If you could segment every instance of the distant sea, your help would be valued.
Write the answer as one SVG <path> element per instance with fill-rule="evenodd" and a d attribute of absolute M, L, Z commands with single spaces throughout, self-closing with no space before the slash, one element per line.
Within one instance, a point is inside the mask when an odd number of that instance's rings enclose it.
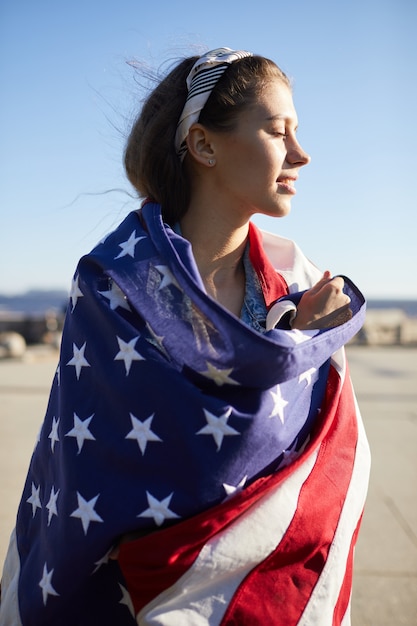
<path fill-rule="evenodd" d="M 38 315 L 50 310 L 61 312 L 65 310 L 68 300 L 68 292 L 61 290 L 32 290 L 25 293 L 17 295 L 0 295 L 0 314 L 11 311 L 15 312 L 19 312 L 31 315 Z M 376 309 L 397 308 L 403 310 L 409 317 L 417 317 L 417 300 L 409 300 L 405 299 L 399 300 L 369 299 L 367 302 L 367 309 Z"/>
<path fill-rule="evenodd" d="M 408 316 L 413 317 L 417 317 L 417 300 L 387 300 L 371 299 L 367 301 L 367 309 L 383 309 L 394 308 L 403 310 Z"/>
<path fill-rule="evenodd" d="M 0 294 L 0 315 L 9 312 L 16 312 L 35 316 L 44 314 L 47 311 L 63 312 L 66 307 L 69 295 L 65 290 L 31 290 L 21 294 L 11 295 L 4 295 Z"/>

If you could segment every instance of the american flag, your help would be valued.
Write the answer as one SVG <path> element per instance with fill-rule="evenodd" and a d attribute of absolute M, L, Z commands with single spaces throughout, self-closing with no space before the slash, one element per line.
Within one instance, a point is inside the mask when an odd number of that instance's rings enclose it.
<path fill-rule="evenodd" d="M 363 509 L 369 468 L 369 454 L 342 347 L 362 327 L 365 305 L 359 290 L 346 278 L 346 289 L 351 298 L 352 319 L 336 329 L 302 332 L 277 328 L 261 334 L 240 322 L 205 294 L 189 243 L 163 224 L 158 206 L 148 202 L 140 211 L 131 213 L 115 231 L 79 262 L 72 284 L 59 361 L 44 421 L 33 454 L 3 574 L 0 626 L 161 624 L 167 625 L 348 624 L 354 543 Z M 251 246 L 258 256 L 261 282 L 269 283 L 268 272 L 279 270 L 278 283 L 289 289 L 280 296 L 295 301 L 317 278 L 317 272 L 292 242 L 259 231 L 251 225 Z M 141 537 L 121 544 L 118 562 L 109 556 L 119 539 L 137 532 Z"/>

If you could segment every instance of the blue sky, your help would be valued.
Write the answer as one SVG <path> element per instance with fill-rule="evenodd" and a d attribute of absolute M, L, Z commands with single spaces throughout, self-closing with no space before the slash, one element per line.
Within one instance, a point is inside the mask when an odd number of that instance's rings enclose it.
<path fill-rule="evenodd" d="M 178 58 L 220 46 L 246 49 L 273 58 L 294 80 L 294 98 L 299 118 L 299 138 L 313 160 L 301 174 L 291 215 L 283 219 L 255 218 L 258 226 L 294 239 L 319 267 L 350 276 L 368 297 L 417 298 L 417 169 L 417 46 L 416 42 L 417 4 L 414 0 L 320 0 L 237 2 L 212 0 L 207 4 L 189 1 L 95 0 L 54 1 L 50 0 L 3 0 L 0 6 L 0 213 L 0 293 L 18 293 L 29 288 L 68 288 L 79 257 L 86 252 L 138 204 L 123 173 L 122 156 L 125 139 L 143 94 L 127 61 L 135 59 L 157 68 Z"/>

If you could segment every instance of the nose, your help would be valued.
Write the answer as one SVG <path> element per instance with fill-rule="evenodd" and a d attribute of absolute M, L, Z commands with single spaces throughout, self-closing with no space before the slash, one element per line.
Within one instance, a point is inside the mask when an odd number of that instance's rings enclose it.
<path fill-rule="evenodd" d="M 287 153 L 287 161 L 293 165 L 301 166 L 306 165 L 310 163 L 311 159 L 310 155 L 302 148 L 298 141 L 295 138 L 289 147 L 287 143 L 288 152 Z"/>

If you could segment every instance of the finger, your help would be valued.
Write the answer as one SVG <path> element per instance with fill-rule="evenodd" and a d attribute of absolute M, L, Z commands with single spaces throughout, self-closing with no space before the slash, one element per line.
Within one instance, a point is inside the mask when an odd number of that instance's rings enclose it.
<path fill-rule="evenodd" d="M 309 293 L 312 295 L 318 293 L 322 288 L 325 285 L 332 280 L 330 271 L 326 270 L 323 274 L 320 280 L 316 283 L 309 289 Z"/>
<path fill-rule="evenodd" d="M 335 286 L 337 290 L 341 292 L 343 290 L 345 283 L 343 278 L 339 276 L 337 276 L 333 278 L 328 282 Z"/>
<path fill-rule="evenodd" d="M 345 295 L 343 291 L 344 287 L 344 279 L 338 276 L 324 282 L 319 288 L 323 294 L 327 294 L 327 297 L 339 297 Z"/>

